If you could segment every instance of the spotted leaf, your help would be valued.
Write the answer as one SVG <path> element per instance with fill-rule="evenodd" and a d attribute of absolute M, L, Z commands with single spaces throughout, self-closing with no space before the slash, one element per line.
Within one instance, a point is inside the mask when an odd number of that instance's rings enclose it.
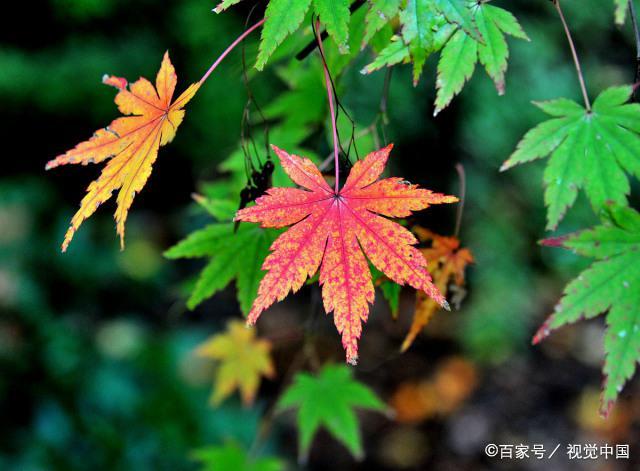
<path fill-rule="evenodd" d="M 177 75 L 166 52 L 154 85 L 144 77 L 130 84 L 123 78 L 105 75 L 102 82 L 118 89 L 115 101 L 121 113 L 128 116 L 117 118 L 107 127 L 96 131 L 93 137 L 47 163 L 46 170 L 62 165 L 98 163 L 107 162 L 100 176 L 90 184 L 78 210 L 72 219 L 62 245 L 62 252 L 66 250 L 75 233 L 84 220 L 91 216 L 102 203 L 110 199 L 114 191 L 118 190 L 115 220 L 122 248 L 124 248 L 125 223 L 135 195 L 142 190 L 150 175 L 160 147 L 172 141 L 186 113 L 182 108 L 192 99 L 201 83 L 192 84 L 172 103 L 172 99 L 177 83 Z"/>
<path fill-rule="evenodd" d="M 317 167 L 308 159 L 292 155 L 276 147 L 274 149 L 289 177 L 302 188 L 274 188 L 257 200 L 256 205 L 238 212 L 235 220 L 261 223 L 263 227 L 291 227 L 274 241 L 262 268 L 268 271 L 260 283 L 257 297 L 248 316 L 248 324 L 254 324 L 261 313 L 275 302 L 284 299 L 290 292 L 299 290 L 306 280 L 319 270 L 325 311 L 334 313 L 334 322 L 341 336 L 348 363 L 357 362 L 358 341 L 371 304 L 374 299 L 374 289 L 367 259 L 379 270 L 396 283 L 409 285 L 425 292 L 442 306 L 448 306 L 444 297 L 431 280 L 424 257 L 415 246 L 417 240 L 408 230 L 386 218 L 407 216 L 432 204 L 456 202 L 457 198 L 421 189 L 398 178 L 379 179 L 385 167 L 392 145 L 371 153 L 354 165 L 342 189 L 336 191 L 327 184 Z"/>

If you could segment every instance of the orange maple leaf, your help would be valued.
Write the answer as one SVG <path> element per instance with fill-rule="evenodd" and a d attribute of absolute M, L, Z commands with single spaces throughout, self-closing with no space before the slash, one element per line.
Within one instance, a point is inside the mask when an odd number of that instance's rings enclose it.
<path fill-rule="evenodd" d="M 428 379 L 409 381 L 401 383 L 390 398 L 389 403 L 395 412 L 395 421 L 402 423 L 415 423 L 438 416 L 443 417 L 452 414 L 466 401 L 476 388 L 479 381 L 477 368 L 471 363 L 462 357 L 453 356 L 444 359 L 438 364 L 432 377 Z"/>
<path fill-rule="evenodd" d="M 98 178 L 90 184 L 78 210 L 72 219 L 62 245 L 62 252 L 66 250 L 76 231 L 83 221 L 92 215 L 99 205 L 111 198 L 113 190 L 119 190 L 115 218 L 122 248 L 124 248 L 125 221 L 136 193 L 141 191 L 149 177 L 160 147 L 172 141 L 178 128 L 184 117 L 184 105 L 191 100 L 199 88 L 200 82 L 191 85 L 172 103 L 172 99 L 177 82 L 176 72 L 166 52 L 157 76 L 155 88 L 147 79 L 141 78 L 129 85 L 126 79 L 107 75 L 103 76 L 103 83 L 116 87 L 119 91 L 114 99 L 121 113 L 128 116 L 115 119 L 108 127 L 98 130 L 89 140 L 82 142 L 72 149 L 45 164 L 47 170 L 61 165 L 98 163 L 109 160 Z"/>
<path fill-rule="evenodd" d="M 422 242 L 432 241 L 431 247 L 420 249 L 427 262 L 428 268 L 433 276 L 434 282 L 437 288 L 446 295 L 450 281 L 453 281 L 456 286 L 460 287 L 464 286 L 464 273 L 466 266 L 474 261 L 471 251 L 465 248 L 460 248 L 460 241 L 455 237 L 441 236 L 427 229 L 417 227 L 413 230 Z M 401 347 L 402 352 L 406 351 L 439 308 L 438 304 L 421 292 L 418 292 L 416 298 L 416 307 L 411 327 Z"/>
<path fill-rule="evenodd" d="M 309 159 L 297 157 L 272 145 L 290 179 L 305 189 L 283 188 L 272 188 L 251 207 L 239 210 L 235 220 L 262 223 L 262 227 L 276 227 L 293 226 L 275 240 L 262 268 L 268 271 L 260 284 L 258 294 L 249 313 L 247 323 L 254 324 L 262 312 L 275 302 L 284 299 L 290 291 L 296 291 L 320 268 L 320 281 L 325 310 L 334 313 L 334 321 L 342 340 L 348 362 L 355 364 L 362 323 L 368 319 L 369 304 L 374 302 L 374 289 L 366 257 L 382 272 L 398 284 L 407 284 L 425 292 L 443 306 L 448 307 L 447 302 L 437 287 L 433 285 L 423 255 L 414 246 L 418 241 L 408 230 L 382 216 L 405 217 L 432 204 L 457 202 L 456 197 L 435 193 L 404 182 L 401 178 L 378 179 L 384 170 L 392 144 L 382 149 L 371 153 L 354 165 L 343 188 L 337 191 L 329 186 L 316 166 Z"/>

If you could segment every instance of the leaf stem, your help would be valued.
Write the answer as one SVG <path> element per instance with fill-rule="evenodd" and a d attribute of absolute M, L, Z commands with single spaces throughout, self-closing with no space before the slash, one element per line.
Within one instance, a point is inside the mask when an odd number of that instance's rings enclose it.
<path fill-rule="evenodd" d="M 460 202 L 457 208 L 456 221 L 454 235 L 458 239 L 460 233 L 462 217 L 464 209 L 465 200 L 466 192 L 466 179 L 464 167 L 461 163 L 457 163 L 455 167 L 459 178 L 460 192 L 459 196 Z"/>
<path fill-rule="evenodd" d="M 326 63 L 322 40 L 319 31 L 320 22 L 317 20 L 315 29 L 318 46 L 321 56 L 329 105 L 331 117 L 331 121 L 333 137 L 334 156 L 335 174 L 335 185 L 334 190 L 336 194 L 339 192 L 339 142 L 337 128 L 335 108 L 332 84 L 327 64 Z"/>
<path fill-rule="evenodd" d="M 580 63 L 574 43 L 560 4 L 560 0 L 552 0 L 561 21 L 570 47 L 577 73 L 585 105 L 587 112 L 591 112 L 591 104 L 587 92 L 584 78 Z"/>
<path fill-rule="evenodd" d="M 255 30 L 263 25 L 266 19 L 267 18 L 263 18 L 255 24 L 246 30 L 232 42 L 214 62 L 199 81 L 200 84 L 204 83 L 211 74 L 230 52 L 249 35 Z"/>

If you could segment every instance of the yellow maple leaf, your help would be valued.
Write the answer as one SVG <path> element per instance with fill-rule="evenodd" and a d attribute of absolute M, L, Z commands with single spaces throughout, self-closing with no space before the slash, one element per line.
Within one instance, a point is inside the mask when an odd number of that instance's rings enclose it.
<path fill-rule="evenodd" d="M 420 227 L 412 229 L 422 243 L 431 241 L 431 247 L 420 249 L 427 263 L 427 267 L 432 275 L 435 286 L 446 296 L 450 280 L 458 287 L 464 286 L 464 272 L 466 265 L 474 261 L 471 251 L 465 248 L 460 248 L 460 241 L 455 237 L 442 236 Z M 401 347 L 402 352 L 406 351 L 411 345 L 417 336 L 428 323 L 434 314 L 440 309 L 440 305 L 427 296 L 422 292 L 418 291 L 416 297 L 416 306 L 411 327 Z"/>
<path fill-rule="evenodd" d="M 125 221 L 136 193 L 140 192 L 149 177 L 160 147 L 172 141 L 185 113 L 182 108 L 191 100 L 199 88 L 200 81 L 191 85 L 172 103 L 173 96 L 177 82 L 176 72 L 166 52 L 156 79 L 155 89 L 151 82 L 142 77 L 130 85 L 125 78 L 105 75 L 102 83 L 116 87 L 119 91 L 114 99 L 121 113 L 128 116 L 117 118 L 108 127 L 98 130 L 89 140 L 82 142 L 72 149 L 45 164 L 47 170 L 61 165 L 98 163 L 108 160 L 99 177 L 90 184 L 78 210 L 72 219 L 62 245 L 62 252 L 66 250 L 76 231 L 83 221 L 92 215 L 101 204 L 111 198 L 113 191 L 119 190 L 115 218 L 122 249 L 124 244 Z"/>
<path fill-rule="evenodd" d="M 248 329 L 244 322 L 235 320 L 228 323 L 226 332 L 212 336 L 197 348 L 196 353 L 199 357 L 212 359 L 218 362 L 214 383 L 214 390 L 211 397 L 212 404 L 217 405 L 233 393 L 235 389 L 239 390 L 244 404 L 248 405 L 253 402 L 262 376 L 272 378 L 275 373 L 270 355 L 271 343 L 267 340 L 255 338 L 255 329 Z"/>

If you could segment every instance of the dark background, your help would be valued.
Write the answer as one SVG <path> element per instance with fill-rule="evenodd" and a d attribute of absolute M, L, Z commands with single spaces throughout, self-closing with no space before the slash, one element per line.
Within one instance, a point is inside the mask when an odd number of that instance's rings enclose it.
<path fill-rule="evenodd" d="M 233 441 L 260 454 L 278 455 L 296 470 L 296 437 L 291 415 L 277 416 L 267 440 L 254 444 L 261 416 L 276 399 L 305 330 L 310 328 L 323 361 L 342 361 L 342 352 L 331 319 L 313 313 L 317 287 L 309 287 L 267 312 L 258 325 L 262 336 L 273 340 L 278 377 L 264 383 L 255 406 L 244 409 L 235 396 L 216 409 L 208 405 L 212 366 L 192 356 L 193 347 L 240 315 L 232 286 L 192 312 L 184 308 L 185 285 L 202 264 L 166 260 L 161 253 L 208 219 L 193 207 L 190 194 L 204 182 L 218 179 L 217 165 L 238 147 L 241 114 L 246 98 L 238 50 L 225 61 L 194 99 L 174 143 L 162 149 L 147 186 L 135 200 L 127 225 L 127 249 L 120 253 L 109 202 L 83 224 L 65 255 L 58 251 L 65 229 L 89 182 L 98 176 L 100 167 L 66 167 L 45 173 L 44 164 L 116 117 L 112 89 L 99 84 L 102 74 L 154 77 L 164 50 L 169 49 L 182 86 L 197 80 L 219 53 L 242 31 L 250 3 L 216 16 L 210 0 L 49 0 L 4 6 L 0 40 L 0 139 L 3 144 L 0 195 L 0 469 L 193 469 L 199 465 L 189 457 L 194 449 Z M 357 465 L 342 446 L 322 431 L 313 445 L 308 469 L 638 469 L 638 381 L 630 381 L 607 422 L 597 416 L 604 321 L 597 319 L 562 329 L 537 348 L 529 340 L 561 294 L 562 286 L 589 262 L 559 249 L 540 248 L 536 241 L 545 236 L 541 162 L 501 174 L 497 170 L 525 131 L 545 116 L 529 102 L 563 96 L 580 100 L 576 77 L 561 26 L 549 1 L 495 2 L 514 12 L 533 41 L 509 40 L 511 56 L 506 95 L 500 98 L 481 67 L 451 107 L 433 119 L 435 60 L 429 60 L 421 83 L 413 89 L 407 65 L 395 69 L 389 94 L 389 133 L 396 146 L 393 172 L 438 191 L 459 193 L 454 164 L 462 162 L 467 173 L 467 197 L 460 239 L 475 253 L 476 263 L 468 272 L 468 295 L 459 311 L 439 315 L 406 355 L 396 353 L 412 317 L 413 292 L 403 292 L 400 317 L 394 322 L 379 294 L 361 343 L 361 362 L 354 372 L 386 401 L 395 401 L 400 387 L 415 391 L 400 405 L 416 412 L 422 386 L 434 385 L 460 399 L 448 411 L 436 413 L 424 406 L 422 419 L 407 423 L 373 414 L 361 415 L 367 460 Z M 613 22 L 613 1 L 565 0 L 564 8 L 581 56 L 591 97 L 606 87 L 633 81 L 636 54 L 629 25 L 618 29 Z M 372 106 L 379 101 L 384 73 L 362 76 L 357 72 L 372 56 L 367 50 L 341 77 L 340 97 L 358 122 L 367 124 Z M 630 461 L 569 462 L 564 451 L 568 443 L 630 443 Z M 486 443 L 541 443 L 548 449 L 562 445 L 553 461 L 487 459 L 483 450 Z M 267 103 L 285 88 L 270 69 L 253 77 L 252 86 L 260 102 Z M 453 233 L 455 209 L 437 207 L 419 218 L 421 223 L 443 234 Z M 582 195 L 557 232 L 564 233 L 597 222 Z M 308 147 L 327 150 L 321 130 Z M 255 36 L 246 48 L 248 58 L 255 52 Z"/>

